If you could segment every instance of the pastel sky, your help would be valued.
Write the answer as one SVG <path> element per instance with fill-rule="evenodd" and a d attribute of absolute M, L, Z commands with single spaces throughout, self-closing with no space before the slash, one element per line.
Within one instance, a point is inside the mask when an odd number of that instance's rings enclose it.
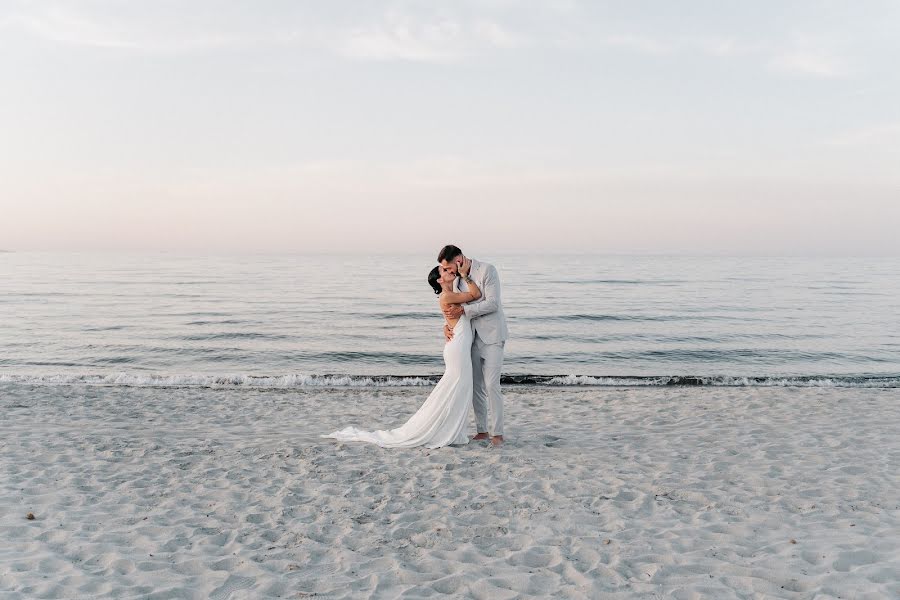
<path fill-rule="evenodd" d="M 458 0 L 350 1 L 0 0 L 0 248 L 15 250 L 163 250 L 193 252 L 417 252 L 453 241 L 476 254 L 523 251 L 552 252 L 900 256 L 900 1 L 722 1 Z"/>

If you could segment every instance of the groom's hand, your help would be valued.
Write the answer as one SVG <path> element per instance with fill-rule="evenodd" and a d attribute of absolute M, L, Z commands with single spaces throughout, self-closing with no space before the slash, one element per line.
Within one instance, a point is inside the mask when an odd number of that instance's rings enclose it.
<path fill-rule="evenodd" d="M 461 265 L 458 268 L 458 274 L 465 278 L 469 274 L 471 267 L 471 259 L 464 258 Z"/>
<path fill-rule="evenodd" d="M 445 324 L 444 327 L 444 332 L 445 338 L 447 342 L 451 341 L 453 337 L 453 330 L 448 326 L 450 325 Z"/>
<path fill-rule="evenodd" d="M 460 318 L 464 314 L 464 310 L 461 305 L 452 304 L 454 305 L 449 305 L 443 308 L 443 312 L 446 318 L 450 320 L 455 320 Z"/>

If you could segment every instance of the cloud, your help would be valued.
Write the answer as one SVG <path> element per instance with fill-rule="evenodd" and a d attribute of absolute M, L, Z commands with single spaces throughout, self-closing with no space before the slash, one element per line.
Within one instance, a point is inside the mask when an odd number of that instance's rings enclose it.
<path fill-rule="evenodd" d="M 255 23 L 232 19 L 226 14 L 207 14 L 200 6 L 195 14 L 173 14 L 164 10 L 139 9 L 144 12 L 96 13 L 59 4 L 32 8 L 25 3 L 22 9 L 0 18 L 0 27 L 17 29 L 41 39 L 60 44 L 120 50 L 151 52 L 173 52 L 212 49 L 245 45 L 299 46 L 332 53 L 354 60 L 389 61 L 454 62 L 495 50 L 513 49 L 529 43 L 527 37 L 492 18 L 489 12 L 475 11 L 469 16 L 434 9 L 430 4 L 390 5 L 384 10 L 346 20 L 293 10 L 276 19 L 268 18 Z"/>
<path fill-rule="evenodd" d="M 156 31 L 148 31 L 128 19 L 98 18 L 92 15 L 77 13 L 56 4 L 35 12 L 18 12 L 6 16 L 0 25 L 19 29 L 39 38 L 60 44 L 122 50 L 161 52 L 174 52 L 222 47 L 250 41 L 247 35 L 226 33 L 218 31 L 167 32 L 161 35 Z"/>
<path fill-rule="evenodd" d="M 804 33 L 795 33 L 785 43 L 774 49 L 773 54 L 768 64 L 770 69 L 786 74 L 820 78 L 840 78 L 849 74 L 847 61 L 835 54 L 835 40 L 826 36 L 814 36 Z"/>
<path fill-rule="evenodd" d="M 484 19 L 465 20 L 451 17 L 433 15 L 421 17 L 393 10 L 387 13 L 381 23 L 351 30 L 335 36 L 338 41 L 334 46 L 338 53 L 350 59 L 382 61 L 393 60 L 428 62 L 451 62 L 461 60 L 487 50 L 510 49 L 523 45 L 526 40 L 524 36 L 513 32 L 495 22 Z"/>
<path fill-rule="evenodd" d="M 816 44 L 806 38 L 778 41 L 750 40 L 724 36 L 699 36 L 655 35 L 625 33 L 604 36 L 600 42 L 605 45 L 620 48 L 649 56 L 683 55 L 698 54 L 723 59 L 749 59 L 778 73 L 821 78 L 839 78 L 848 74 L 848 69 L 845 61 L 826 50 L 825 40 L 818 40 Z"/>
<path fill-rule="evenodd" d="M 679 39 L 679 45 L 701 53 L 707 55 L 720 58 L 769 56 L 777 52 L 777 47 L 770 43 L 759 41 L 753 41 L 736 37 L 718 36 L 687 36 Z"/>
<path fill-rule="evenodd" d="M 804 75 L 823 78 L 836 78 L 843 77 L 847 72 L 846 67 L 840 59 L 806 50 L 794 50 L 776 56 L 768 63 L 772 69 L 783 73 Z"/>
<path fill-rule="evenodd" d="M 452 4 L 410 0 L 395 0 L 364 4 L 352 14 L 321 6 L 291 3 L 283 11 L 243 13 L 235 10 L 220 10 L 217 3 L 190 3 L 184 6 L 165 3 L 111 3 L 104 12 L 81 3 L 17 3 L 0 22 L 0 27 L 17 29 L 53 43 L 135 52 L 168 53 L 203 51 L 232 47 L 286 47 L 333 54 L 354 61 L 395 61 L 437 63 L 457 63 L 498 52 L 514 51 L 527 47 L 553 52 L 620 49 L 651 57 L 698 54 L 720 58 L 749 58 L 777 73 L 827 78 L 846 75 L 846 63 L 830 51 L 832 39 L 796 33 L 784 40 L 754 40 L 735 32 L 710 30 L 708 35 L 680 35 L 676 32 L 630 29 L 626 21 L 614 29 L 601 17 L 592 18 L 570 1 L 555 4 L 516 0 L 461 0 Z"/>
<path fill-rule="evenodd" d="M 36 36 L 54 42 L 108 48 L 133 48 L 137 47 L 136 43 L 127 40 L 125 36 L 85 16 L 73 14 L 56 7 L 51 7 L 39 13 L 29 14 L 20 13 L 11 15 L 4 19 L 4 24 L 8 27 L 17 27 Z"/>
<path fill-rule="evenodd" d="M 900 122 L 885 123 L 874 126 L 861 128 L 845 132 L 826 140 L 825 144 L 830 146 L 847 147 L 867 146 L 891 143 L 897 145 L 900 141 Z"/>
<path fill-rule="evenodd" d="M 636 51 L 640 53 L 652 55 L 662 55 L 669 54 L 675 50 L 675 46 L 670 42 L 642 35 L 628 34 L 609 35 L 603 40 L 606 45 L 614 46 Z"/>

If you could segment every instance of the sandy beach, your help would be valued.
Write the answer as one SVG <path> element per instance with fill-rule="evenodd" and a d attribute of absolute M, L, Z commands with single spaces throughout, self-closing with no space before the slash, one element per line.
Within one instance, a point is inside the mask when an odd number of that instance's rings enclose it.
<path fill-rule="evenodd" d="M 3 598 L 412 598 L 441 596 L 483 598 L 900 598 L 900 405 L 897 389 L 705 388 L 601 389 L 507 387 L 508 445 L 498 450 L 479 444 L 436 450 L 390 450 L 317 438 L 345 423 L 388 427 L 402 421 L 423 399 L 423 388 L 273 390 L 0 385 L 0 591 Z"/>

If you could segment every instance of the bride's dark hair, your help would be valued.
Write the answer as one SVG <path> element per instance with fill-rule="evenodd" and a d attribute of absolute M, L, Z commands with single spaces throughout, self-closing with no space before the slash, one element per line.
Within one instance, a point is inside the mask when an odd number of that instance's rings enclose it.
<path fill-rule="evenodd" d="M 438 280 L 439 280 L 440 276 L 440 267 L 436 265 L 429 274 L 427 279 L 429 284 L 433 289 L 436 295 L 442 293 L 442 287 Z"/>

